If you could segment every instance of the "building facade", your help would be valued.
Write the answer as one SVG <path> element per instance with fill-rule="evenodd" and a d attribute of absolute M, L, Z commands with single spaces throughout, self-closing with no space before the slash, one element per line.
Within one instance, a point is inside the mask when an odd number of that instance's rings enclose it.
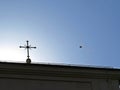
<path fill-rule="evenodd" d="M 0 65 L 0 90 L 119 90 L 120 71 L 119 69 L 109 68 L 87 67 L 81 66 L 76 66 L 58 65 L 40 64 L 35 64 L 17 63 L 9 63 L 1 62 Z"/>

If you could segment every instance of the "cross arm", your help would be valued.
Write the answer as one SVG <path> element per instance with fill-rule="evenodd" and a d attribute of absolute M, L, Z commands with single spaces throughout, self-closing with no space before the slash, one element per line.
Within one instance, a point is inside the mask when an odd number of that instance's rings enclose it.
<path fill-rule="evenodd" d="M 32 48 L 36 49 L 36 47 L 29 47 Z"/>
<path fill-rule="evenodd" d="M 21 48 L 27 48 L 24 46 L 18 46 Z"/>

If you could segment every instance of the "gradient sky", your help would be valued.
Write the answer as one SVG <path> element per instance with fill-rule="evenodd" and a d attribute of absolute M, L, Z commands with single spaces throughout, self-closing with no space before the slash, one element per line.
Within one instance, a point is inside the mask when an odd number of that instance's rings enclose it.
<path fill-rule="evenodd" d="M 69 64 L 84 65 L 103 66 L 116 67 L 120 67 L 120 0 L 0 0 L 0 60 L 8 62 L 25 62 L 26 58 L 26 50 L 18 48 L 21 45 L 25 45 L 27 40 L 29 40 L 31 45 L 38 48 L 30 51 L 31 58 L 33 63 L 52 63 Z M 84 48 L 78 48 L 81 44 Z"/>

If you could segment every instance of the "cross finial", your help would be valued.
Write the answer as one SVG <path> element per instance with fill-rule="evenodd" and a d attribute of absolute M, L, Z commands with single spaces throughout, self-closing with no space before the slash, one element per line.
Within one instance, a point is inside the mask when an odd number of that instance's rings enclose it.
<path fill-rule="evenodd" d="M 27 45 L 23 46 L 20 46 L 20 48 L 24 48 L 27 49 L 27 56 L 26 63 L 30 64 L 31 62 L 31 60 L 29 54 L 29 49 L 33 48 L 36 49 L 36 47 L 31 47 L 31 45 L 29 45 L 29 41 L 28 40 L 26 41 Z"/>

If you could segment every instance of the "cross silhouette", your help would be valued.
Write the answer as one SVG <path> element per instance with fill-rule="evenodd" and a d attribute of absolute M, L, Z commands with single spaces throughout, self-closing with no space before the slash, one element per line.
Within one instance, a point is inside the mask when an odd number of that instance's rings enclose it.
<path fill-rule="evenodd" d="M 20 46 L 20 48 L 24 48 L 27 49 L 27 56 L 26 63 L 31 63 L 31 60 L 29 54 L 29 50 L 32 48 L 36 49 L 36 47 L 31 47 L 31 45 L 29 45 L 29 41 L 27 39 L 26 43 L 27 41 L 27 45 L 24 46 Z"/>

